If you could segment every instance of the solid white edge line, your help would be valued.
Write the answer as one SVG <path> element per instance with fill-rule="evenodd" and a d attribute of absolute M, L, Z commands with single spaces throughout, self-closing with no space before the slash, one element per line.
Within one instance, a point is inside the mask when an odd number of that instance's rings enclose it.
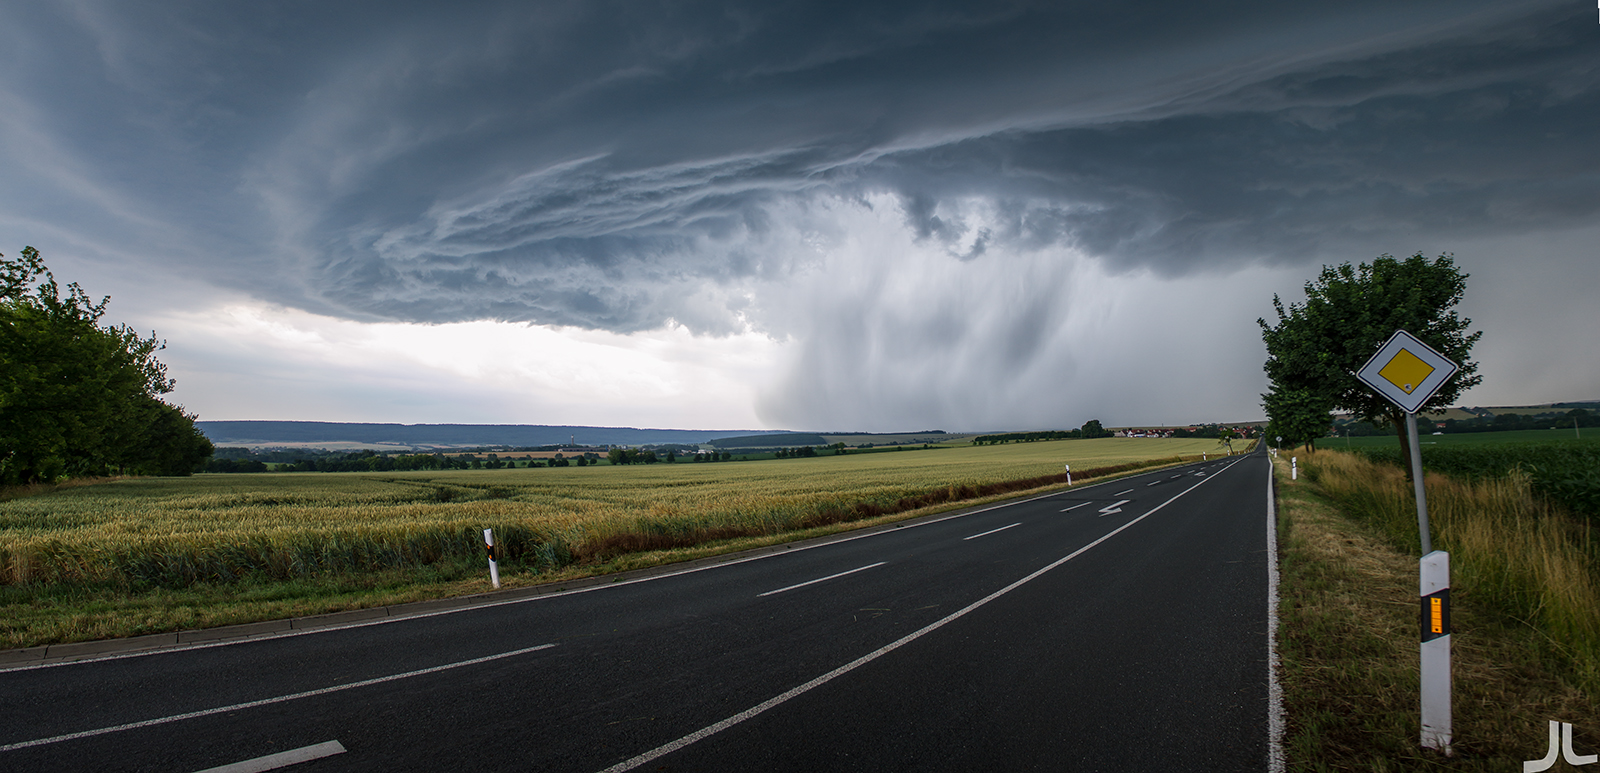
<path fill-rule="evenodd" d="M 125 724 L 0 746 L 0 752 L 4 752 L 50 744 L 174 722 L 216 714 L 270 705 L 413 677 L 492 661 L 555 647 L 552 643 L 396 674 L 297 693 Z"/>
<path fill-rule="evenodd" d="M 1018 522 L 981 533 L 962 538 L 963 541 L 965 541 L 992 534 L 1020 525 L 1022 522 Z"/>
<path fill-rule="evenodd" d="M 196 773 L 259 773 L 343 753 L 347 751 L 338 741 L 331 741 L 221 766 L 205 769 Z"/>
<path fill-rule="evenodd" d="M 772 552 L 622 581 L 507 600 L 422 613 L 397 615 L 339 625 L 285 631 L 214 641 L 166 646 L 145 650 L 98 656 L 89 656 L 56 662 L 14 666 L 0 669 L 0 673 L 7 672 L 62 667 L 236 645 L 251 642 L 331 632 L 433 617 L 536 601 L 659 580 L 691 573 L 797 553 L 802 551 L 877 536 L 890 530 L 879 530 L 790 549 L 780 552 Z M 1123 477 L 1077 487 L 1071 487 L 1023 499 L 1002 502 L 970 511 L 960 512 L 907 524 L 895 528 L 915 528 L 973 515 L 1118 483 L 1153 473 L 1137 473 Z"/>
<path fill-rule="evenodd" d="M 770 591 L 758 594 L 758 597 L 764 597 L 804 587 L 862 571 L 884 565 L 887 562 L 878 562 L 873 564 L 801 583 Z"/>
<path fill-rule="evenodd" d="M 690 745 L 776 707 L 789 700 L 848 673 L 956 620 L 1073 559 L 1136 524 L 1210 480 L 1209 478 L 1193 485 L 1166 501 L 1071 553 L 954 613 L 891 643 L 766 701 L 690 734 L 605 769 L 600 773 L 623 773 Z"/>
<path fill-rule="evenodd" d="M 1278 589 L 1280 578 L 1278 566 L 1274 470 L 1270 459 L 1268 465 L 1267 495 L 1268 589 L 1267 610 L 1268 624 L 1268 773 L 1283 773 L 1286 768 L 1286 760 L 1283 748 L 1283 738 L 1285 730 L 1285 711 L 1282 685 L 1279 681 L 1280 659 L 1276 647 L 1276 636 L 1279 624 L 1278 616 L 1279 596 Z"/>

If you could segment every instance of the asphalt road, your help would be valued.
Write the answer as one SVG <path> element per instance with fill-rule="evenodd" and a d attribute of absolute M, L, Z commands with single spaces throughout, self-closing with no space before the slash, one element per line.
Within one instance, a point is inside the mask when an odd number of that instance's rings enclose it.
<path fill-rule="evenodd" d="M 294 771 L 368 770 L 715 771 L 738 770 L 1259 770 L 1268 767 L 1268 464 L 1260 453 L 1177 468 L 919 522 L 883 532 L 662 577 L 429 616 L 227 644 L 0 671 L 0 771 L 196 771 L 313 747 Z"/>

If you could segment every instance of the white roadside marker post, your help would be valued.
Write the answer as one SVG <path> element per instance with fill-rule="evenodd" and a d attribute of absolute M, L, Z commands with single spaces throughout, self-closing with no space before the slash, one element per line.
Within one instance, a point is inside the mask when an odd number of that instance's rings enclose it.
<path fill-rule="evenodd" d="M 1452 736 L 1452 677 L 1451 670 L 1449 582 L 1449 555 L 1442 551 L 1433 551 L 1420 558 L 1421 634 L 1420 675 L 1421 721 L 1421 743 L 1423 747 L 1441 750 L 1449 755 Z"/>
<path fill-rule="evenodd" d="M 483 532 L 486 545 L 486 549 L 491 580 L 494 588 L 499 589 L 501 585 L 498 573 L 497 563 L 494 556 L 494 545 L 492 529 L 486 528 Z"/>
<path fill-rule="evenodd" d="M 1297 457 L 1291 457 L 1291 480 L 1297 480 Z"/>
<path fill-rule="evenodd" d="M 1458 365 L 1404 330 L 1398 330 L 1356 374 L 1357 378 L 1405 412 L 1411 470 L 1416 500 L 1420 543 L 1419 586 L 1422 606 L 1420 617 L 1420 685 L 1421 745 L 1450 755 L 1453 729 L 1451 714 L 1452 693 L 1450 655 L 1449 598 L 1449 554 L 1432 550 L 1416 415 L 1437 390 L 1459 369 Z"/>
<path fill-rule="evenodd" d="M 1415 413 L 1407 413 L 1407 428 L 1410 438 L 1410 460 L 1417 506 L 1420 544 L 1423 555 L 1419 560 L 1420 593 L 1422 606 L 1420 668 L 1421 746 L 1451 754 L 1452 726 L 1452 688 L 1449 617 L 1449 557 L 1447 552 L 1432 550 L 1420 453 L 1420 444 Z"/>
<path fill-rule="evenodd" d="M 1065 469 L 1067 477 L 1067 483 L 1069 486 L 1072 484 L 1072 480 L 1070 470 L 1070 464 L 1066 464 Z"/>

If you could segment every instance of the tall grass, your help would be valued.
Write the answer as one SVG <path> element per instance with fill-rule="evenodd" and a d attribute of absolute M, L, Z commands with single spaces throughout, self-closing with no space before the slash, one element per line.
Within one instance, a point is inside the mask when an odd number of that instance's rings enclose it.
<path fill-rule="evenodd" d="M 1517 473 L 1525 474 L 1533 491 L 1600 524 L 1600 442 L 1559 439 L 1536 442 L 1496 443 L 1463 443 L 1451 445 L 1422 445 L 1421 452 L 1424 468 L 1468 479 L 1503 478 Z M 1355 451 L 1370 459 L 1399 466 L 1410 462 L 1400 459 L 1399 449 L 1392 444 Z"/>
<path fill-rule="evenodd" d="M 1540 630 L 1550 650 L 1570 664 L 1579 680 L 1591 689 L 1600 688 L 1600 584 L 1592 528 L 1532 491 L 1527 473 L 1468 481 L 1430 472 L 1424 480 L 1435 547 L 1452 554 L 1452 589 Z M 1352 454 L 1326 450 L 1304 459 L 1303 470 L 1310 480 L 1351 513 L 1375 525 L 1394 545 L 1415 555 L 1421 552 L 1413 488 L 1401 469 Z"/>

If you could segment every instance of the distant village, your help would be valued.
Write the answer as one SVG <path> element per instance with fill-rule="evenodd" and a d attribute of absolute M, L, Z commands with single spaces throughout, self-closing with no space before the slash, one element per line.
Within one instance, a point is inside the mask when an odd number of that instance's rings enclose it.
<path fill-rule="evenodd" d="M 1129 428 L 1114 430 L 1111 436 L 1126 438 L 1154 438 L 1215 437 L 1258 438 L 1262 427 L 1258 424 L 1245 423 L 1236 425 L 1197 425 L 1184 427 L 1142 428 Z"/>

